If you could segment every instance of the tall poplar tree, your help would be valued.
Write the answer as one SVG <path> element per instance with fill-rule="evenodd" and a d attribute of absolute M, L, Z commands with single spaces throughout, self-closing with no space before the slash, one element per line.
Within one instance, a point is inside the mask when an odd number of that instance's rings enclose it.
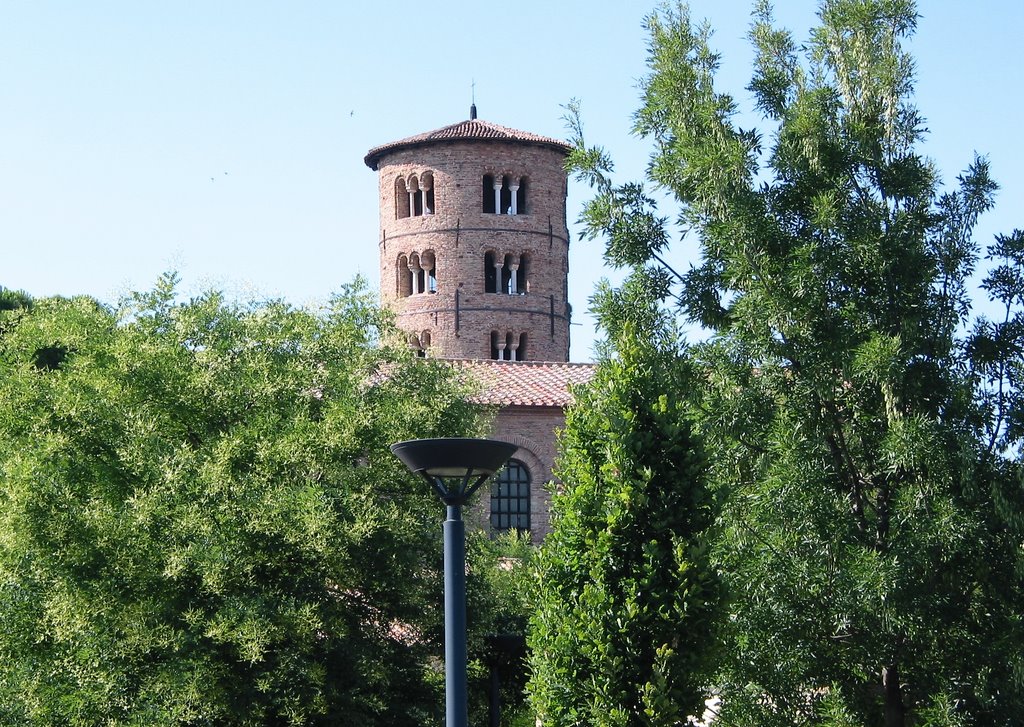
<path fill-rule="evenodd" d="M 922 150 L 926 123 L 913 104 L 913 62 L 902 45 L 914 31 L 918 13 L 912 0 L 822 0 L 818 25 L 803 45 L 774 25 L 770 5 L 758 3 L 750 33 L 755 52 L 751 92 L 763 129 L 740 129 L 735 99 L 714 86 L 719 58 L 709 45 L 710 28 L 693 24 L 685 6 L 668 6 L 648 18 L 650 56 L 634 131 L 653 142 L 647 180 L 678 209 L 678 226 L 699 240 L 700 260 L 684 271 L 667 264 L 674 229 L 643 184 L 613 185 L 611 161 L 601 149 L 585 146 L 578 113 L 569 113 L 577 145 L 570 164 L 598 191 L 583 213 L 591 237 L 604 237 L 608 262 L 632 270 L 627 285 L 605 301 L 605 310 L 626 319 L 639 289 L 645 304 L 664 302 L 707 331 L 707 339 L 690 350 L 703 398 L 699 427 L 723 509 L 716 561 L 731 592 L 726 649 L 717 684 L 723 703 L 720 719 L 726 725 L 906 725 L 1013 724 L 1024 711 L 1024 503 L 1020 460 L 1024 245 L 1019 231 L 998 239 L 988 252 L 995 265 L 983 286 L 1002 306 L 1002 318 L 971 325 L 969 283 L 980 253 L 972 231 L 998 189 L 980 156 L 947 188 Z"/>

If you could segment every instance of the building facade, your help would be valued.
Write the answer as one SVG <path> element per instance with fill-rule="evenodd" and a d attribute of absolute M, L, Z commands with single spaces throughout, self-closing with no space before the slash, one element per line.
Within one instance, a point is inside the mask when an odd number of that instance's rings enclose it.
<path fill-rule="evenodd" d="M 473 106 L 468 120 L 370 149 L 363 161 L 378 174 L 380 227 L 378 238 L 382 303 L 395 311 L 397 322 L 419 354 L 448 360 L 479 384 L 479 402 L 497 407 L 492 436 L 520 445 L 509 466 L 495 482 L 484 514 L 493 529 L 527 529 L 538 539 L 548 532 L 549 491 L 555 454 L 555 430 L 563 424 L 570 384 L 589 379 L 590 365 L 568 363 L 571 310 L 568 301 L 569 235 L 566 220 L 567 175 L 563 166 L 569 148 L 564 142 L 478 120 Z"/>

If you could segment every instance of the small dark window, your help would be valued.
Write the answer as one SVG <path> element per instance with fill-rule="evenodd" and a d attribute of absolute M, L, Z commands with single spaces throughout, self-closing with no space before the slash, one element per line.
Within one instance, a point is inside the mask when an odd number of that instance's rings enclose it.
<path fill-rule="evenodd" d="M 494 180 L 494 175 L 484 175 L 483 180 L 482 212 L 492 214 L 496 212 L 495 205 Z"/>
<path fill-rule="evenodd" d="M 499 333 L 493 330 L 490 335 L 490 347 L 491 353 L 490 358 L 493 360 L 503 360 L 504 347 L 499 348 L 499 342 L 504 344 L 504 339 L 500 337 Z"/>
<path fill-rule="evenodd" d="M 511 280 L 512 276 L 511 263 L 511 256 L 506 254 L 501 271 L 502 277 L 500 287 L 500 292 L 507 294 L 511 293 Z"/>
<path fill-rule="evenodd" d="M 500 192 L 500 213 L 507 214 L 512 214 L 512 194 L 508 177 L 506 176 L 502 178 L 502 184 Z"/>
<path fill-rule="evenodd" d="M 522 462 L 512 459 L 507 465 L 492 481 L 490 522 L 493 530 L 501 531 L 514 529 L 527 532 L 530 528 L 530 478 L 528 470 Z"/>
<path fill-rule="evenodd" d="M 519 188 L 517 192 L 517 214 L 526 214 L 529 212 L 528 201 L 528 180 L 525 176 L 519 179 Z"/>
<path fill-rule="evenodd" d="M 436 210 L 434 196 L 434 179 L 432 173 L 426 171 L 419 179 L 418 187 L 419 191 L 417 195 L 416 204 L 416 215 L 432 215 Z"/>
<path fill-rule="evenodd" d="M 497 272 L 495 266 L 495 254 L 490 252 L 485 253 L 484 266 L 485 293 L 496 293 L 498 289 L 497 286 Z"/>
<path fill-rule="evenodd" d="M 528 360 L 527 341 L 527 333 L 522 333 L 519 338 L 516 359 L 519 361 L 524 361 Z"/>

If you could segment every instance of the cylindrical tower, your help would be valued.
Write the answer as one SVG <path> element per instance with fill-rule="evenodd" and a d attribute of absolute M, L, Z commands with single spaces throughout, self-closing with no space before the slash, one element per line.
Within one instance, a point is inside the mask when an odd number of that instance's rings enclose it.
<path fill-rule="evenodd" d="M 563 163 L 570 148 L 563 142 L 477 120 L 474 107 L 469 120 L 370 149 L 364 161 L 379 174 L 381 299 L 396 312 L 398 325 L 409 334 L 410 343 L 431 356 L 460 359 L 495 359 L 511 361 L 569 361 L 569 310 L 567 291 L 568 233 L 566 222 L 567 177 Z"/>

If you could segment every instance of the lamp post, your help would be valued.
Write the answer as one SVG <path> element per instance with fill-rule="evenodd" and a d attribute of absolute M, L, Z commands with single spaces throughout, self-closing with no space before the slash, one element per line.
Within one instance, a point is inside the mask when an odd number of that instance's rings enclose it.
<path fill-rule="evenodd" d="M 444 556 L 446 727 L 468 727 L 465 571 L 465 527 L 462 517 L 462 506 L 479 487 L 504 465 L 517 449 L 516 445 L 494 440 L 463 438 L 440 438 L 403 441 L 391 446 L 391 451 L 413 472 L 422 476 L 432 487 L 446 506 L 447 516 L 443 524 Z"/>

